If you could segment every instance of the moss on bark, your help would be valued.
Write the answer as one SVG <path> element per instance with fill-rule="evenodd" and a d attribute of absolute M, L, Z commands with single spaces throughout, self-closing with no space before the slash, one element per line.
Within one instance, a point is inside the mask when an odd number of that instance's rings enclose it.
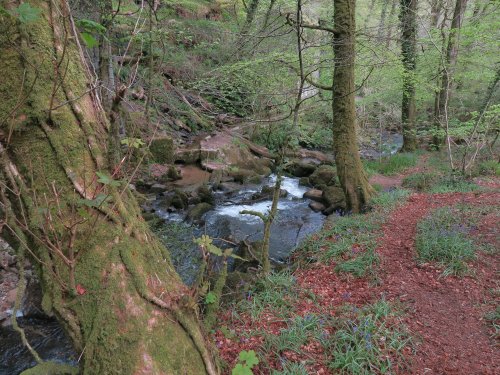
<path fill-rule="evenodd" d="M 333 132 L 334 140 L 333 144 L 338 176 L 346 197 L 347 211 L 360 212 L 367 203 L 374 192 L 363 169 L 358 149 L 356 129 L 355 100 L 354 67 L 355 55 L 355 0 L 334 0 L 334 21 L 335 25 L 334 46 L 335 61 L 333 95 L 333 111 L 334 119 Z"/>
<path fill-rule="evenodd" d="M 44 292 L 43 307 L 54 312 L 72 339 L 76 350 L 81 353 L 81 370 L 83 374 L 108 374 L 185 373 L 190 374 L 217 373 L 196 317 L 196 306 L 187 287 L 183 285 L 172 266 L 167 252 L 156 239 L 142 219 L 139 208 L 127 187 L 122 190 L 98 183 L 96 172 L 107 170 L 106 154 L 108 123 L 87 82 L 86 71 L 71 27 L 69 11 L 64 1 L 47 2 L 35 0 L 29 4 L 42 10 L 41 17 L 27 27 L 11 17 L 2 16 L 0 39 L 1 64 L 0 101 L 0 152 L 2 179 L 1 195 L 12 208 L 12 212 L 0 212 L 8 215 L 9 228 L 21 228 L 28 240 L 27 245 L 36 264 Z M 98 205 L 93 200 L 100 195 L 108 198 Z M 2 5 L 7 8 L 13 5 L 2 0 Z M 14 235 L 10 235 L 11 242 L 20 239 Z"/>

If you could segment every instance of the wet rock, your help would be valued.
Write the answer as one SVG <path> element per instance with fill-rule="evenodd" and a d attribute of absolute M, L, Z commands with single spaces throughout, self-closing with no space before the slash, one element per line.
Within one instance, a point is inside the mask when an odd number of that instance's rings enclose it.
<path fill-rule="evenodd" d="M 311 186 L 309 179 L 309 177 L 301 177 L 299 180 L 299 186 L 307 186 L 307 187 Z"/>
<path fill-rule="evenodd" d="M 314 211 L 317 212 L 321 212 L 325 210 L 326 208 L 324 204 L 320 202 L 314 201 L 313 201 L 309 203 L 309 207 Z"/>
<path fill-rule="evenodd" d="M 223 182 L 218 185 L 218 189 L 221 191 L 222 191 L 227 194 L 231 194 L 235 193 L 241 189 L 241 185 L 233 182 Z"/>
<path fill-rule="evenodd" d="M 332 186 L 336 184 L 336 180 L 337 174 L 335 168 L 329 165 L 320 165 L 314 172 L 310 177 L 309 175 L 309 180 L 312 186 L 317 187 L 321 185 Z"/>
<path fill-rule="evenodd" d="M 196 164 L 199 160 L 200 162 L 200 151 L 199 146 L 197 147 L 182 149 L 177 150 L 174 155 L 175 162 L 178 162 L 186 164 Z"/>
<path fill-rule="evenodd" d="M 152 140 L 149 149 L 151 153 L 153 160 L 158 163 L 163 164 L 173 163 L 174 159 L 174 154 L 175 150 L 173 140 L 171 137 L 163 137 Z"/>
<path fill-rule="evenodd" d="M 188 205 L 188 198 L 187 194 L 180 190 L 176 189 L 175 191 L 174 189 L 174 194 L 171 200 L 170 205 L 176 208 L 177 209 L 185 209 Z"/>
<path fill-rule="evenodd" d="M 261 182 L 261 176 L 254 171 L 253 170 L 245 169 L 235 168 L 229 171 L 229 176 L 233 177 L 235 182 L 238 182 L 242 184 L 247 183 L 257 183 Z"/>
<path fill-rule="evenodd" d="M 210 211 L 214 207 L 212 205 L 205 202 L 202 202 L 193 207 L 189 209 L 186 218 L 186 220 L 192 222 L 196 222 L 200 221 L 202 217 L 206 212 Z"/>
<path fill-rule="evenodd" d="M 166 191 L 167 190 L 167 186 L 162 184 L 156 183 L 149 188 L 149 192 L 151 193 L 158 194 Z"/>
<path fill-rule="evenodd" d="M 260 192 L 253 194 L 252 197 L 253 200 L 270 199 L 271 199 L 274 193 L 274 187 L 272 186 L 263 186 Z M 285 198 L 288 196 L 288 192 L 284 189 L 280 189 L 280 193 L 279 197 L 281 198 Z"/>
<path fill-rule="evenodd" d="M 304 159 L 302 160 L 296 160 L 289 163 L 284 167 L 285 171 L 293 176 L 298 177 L 309 177 L 316 169 L 318 164 L 312 159 Z"/>
<path fill-rule="evenodd" d="M 305 192 L 303 197 L 307 199 L 310 199 L 317 202 L 322 202 L 323 200 L 323 193 L 321 190 L 317 189 L 310 189 L 306 193 Z"/>

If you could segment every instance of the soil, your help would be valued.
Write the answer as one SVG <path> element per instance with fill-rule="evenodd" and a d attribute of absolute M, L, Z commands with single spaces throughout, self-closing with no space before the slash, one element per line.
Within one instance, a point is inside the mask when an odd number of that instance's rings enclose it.
<path fill-rule="evenodd" d="M 410 360 L 412 374 L 500 374 L 500 352 L 496 343 L 491 338 L 484 317 L 489 307 L 484 301 L 494 299 L 490 292 L 498 288 L 500 280 L 497 273 L 500 264 L 498 256 L 488 255 L 481 253 L 473 265 L 474 275 L 463 277 L 442 277 L 440 269 L 429 264 L 420 266 L 415 261 L 415 239 L 417 223 L 435 208 L 460 204 L 494 206 L 500 202 L 500 193 L 453 193 L 432 195 L 414 194 L 405 205 L 394 211 L 383 229 L 383 234 L 378 251 L 382 261 L 380 273 L 382 285 L 378 293 L 385 294 L 388 300 L 398 300 L 404 302 L 410 311 L 405 315 L 406 323 L 415 338 L 417 338 L 416 351 Z M 498 232 L 498 220 L 494 221 L 492 214 L 484 218 L 475 234 L 480 235 L 497 248 L 500 247 L 498 236 L 491 235 Z"/>

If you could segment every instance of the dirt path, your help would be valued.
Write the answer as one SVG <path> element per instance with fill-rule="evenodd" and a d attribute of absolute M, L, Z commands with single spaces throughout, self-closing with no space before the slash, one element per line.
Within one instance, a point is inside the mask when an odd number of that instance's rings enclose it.
<path fill-rule="evenodd" d="M 500 264 L 498 257 L 481 254 L 472 267 L 475 271 L 475 277 L 440 277 L 441 272 L 431 265 L 417 266 L 415 259 L 415 246 L 416 224 L 434 208 L 461 203 L 476 205 L 497 205 L 500 200 L 500 193 L 466 194 L 454 193 L 433 195 L 419 194 L 413 195 L 406 204 L 394 211 L 383 229 L 383 235 L 378 251 L 382 260 L 380 274 L 382 281 L 380 293 L 384 293 L 389 300 L 400 300 L 411 309 L 405 317 L 407 325 L 417 339 L 416 352 L 412 359 L 411 374 L 500 374 L 500 351 L 489 335 L 488 328 L 483 319 L 485 313 L 484 302 L 487 297 L 492 298 L 490 291 L 499 287 L 499 279 L 497 273 Z M 498 224 L 489 217 L 484 227 L 490 236 L 498 242 Z"/>

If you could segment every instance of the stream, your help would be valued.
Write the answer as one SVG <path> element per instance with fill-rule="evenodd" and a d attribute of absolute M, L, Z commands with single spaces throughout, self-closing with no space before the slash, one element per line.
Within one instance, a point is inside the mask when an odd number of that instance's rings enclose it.
<path fill-rule="evenodd" d="M 255 216 L 239 213 L 244 210 L 249 210 L 267 214 L 272 204 L 272 199 L 256 200 L 251 199 L 253 195 L 260 192 L 263 186 L 274 186 L 276 175 L 272 175 L 257 185 L 246 185 L 240 190 L 228 195 L 222 191 L 215 192 L 216 207 L 204 215 L 204 225 L 199 226 L 183 223 L 183 215 L 178 213 L 169 213 L 158 207 L 156 212 L 165 222 L 165 227 L 158 231 L 160 236 L 170 251 L 174 265 L 185 283 L 190 285 L 195 281 L 201 260 L 201 254 L 192 239 L 206 234 L 213 238 L 228 240 L 234 243 L 238 243 L 244 240 L 254 242 L 262 239 L 264 225 L 261 219 Z M 281 188 L 288 193 L 286 197 L 280 198 L 277 215 L 271 229 L 270 246 L 270 258 L 275 262 L 280 263 L 285 262 L 293 249 L 297 247 L 305 237 L 320 229 L 325 219 L 323 214 L 312 211 L 308 206 L 309 201 L 302 198 L 304 193 L 310 188 L 299 186 L 299 178 L 283 177 Z M 228 247 L 227 242 L 215 240 L 216 245 L 222 247 Z M 161 206 L 161 198 L 158 198 L 157 207 Z"/>

